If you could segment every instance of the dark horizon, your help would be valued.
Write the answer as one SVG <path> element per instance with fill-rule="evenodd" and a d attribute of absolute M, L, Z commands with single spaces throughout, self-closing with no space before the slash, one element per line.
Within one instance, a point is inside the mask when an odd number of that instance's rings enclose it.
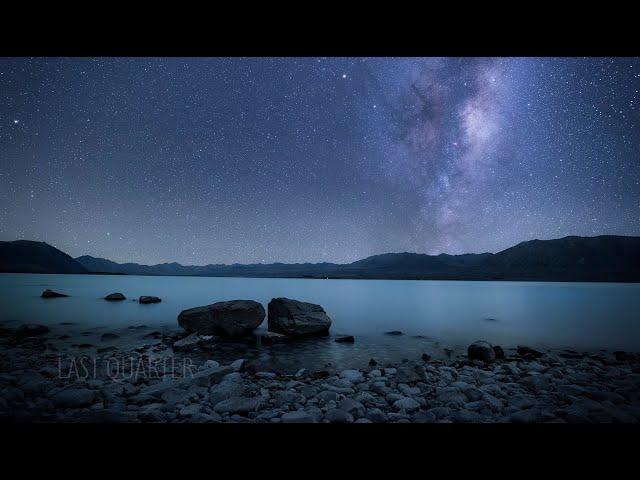
<path fill-rule="evenodd" d="M 554 238 L 533 238 L 516 243 L 496 252 L 465 252 L 454 254 L 444 252 L 432 254 L 423 252 L 407 251 L 394 251 L 375 253 L 366 257 L 356 259 L 352 262 L 341 263 L 328 261 L 318 262 L 302 261 L 304 262 L 287 262 L 279 261 L 269 262 L 269 264 L 282 264 L 286 265 L 309 264 L 321 264 L 326 263 L 336 265 L 347 265 L 365 259 L 387 255 L 401 255 L 405 254 L 414 255 L 422 255 L 434 257 L 443 256 L 488 255 L 486 254 L 495 255 L 525 243 L 539 241 L 547 241 L 562 240 L 574 237 L 581 238 L 594 239 L 604 237 L 615 237 L 636 239 L 640 238 L 640 235 L 630 235 L 603 234 L 588 236 L 570 235 Z M 187 267 L 193 267 L 213 265 L 222 265 L 226 266 L 241 265 L 265 265 L 261 262 L 251 263 L 244 263 L 240 262 L 232 263 L 204 263 L 184 264 L 174 261 L 169 261 L 152 264 L 145 264 L 134 260 L 122 261 L 116 261 L 105 256 L 82 254 L 77 256 L 69 255 L 75 259 L 86 257 L 108 260 L 120 264 L 136 264 L 146 266 L 150 266 L 176 264 Z M 68 252 L 63 246 L 55 245 L 43 240 L 21 239 L 13 240 L 0 240 L 0 242 L 34 242 L 47 244 L 63 252 L 68 254 Z"/>
<path fill-rule="evenodd" d="M 39 238 L 76 256 L 83 254 L 150 264 L 174 261 L 184 264 L 211 263 L 330 262 L 347 263 L 382 252 L 411 251 L 430 253 L 497 252 L 526 239 L 601 234 L 640 235 L 640 137 L 638 109 L 640 102 L 640 58 L 4 58 L 0 60 L 1 111 L 0 134 L 0 205 L 0 239 Z"/>

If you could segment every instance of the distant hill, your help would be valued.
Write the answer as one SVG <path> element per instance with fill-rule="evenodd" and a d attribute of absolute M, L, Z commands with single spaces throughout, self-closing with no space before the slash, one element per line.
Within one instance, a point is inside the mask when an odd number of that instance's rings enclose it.
<path fill-rule="evenodd" d="M 368 257 L 349 264 L 318 263 L 280 264 L 216 264 L 193 266 L 170 263 L 147 265 L 132 263 L 120 264 L 106 259 L 84 256 L 75 259 L 46 243 L 22 240 L 10 242 L 0 242 L 0 272 L 65 273 L 108 273 L 112 274 L 258 277 L 316 278 L 423 279 L 460 280 L 522 280 L 640 282 L 640 237 L 610 236 L 586 237 L 570 236 L 559 239 L 527 241 L 497 253 L 452 255 L 442 254 L 436 256 L 413 253 L 389 253 Z"/>
<path fill-rule="evenodd" d="M 77 274 L 84 273 L 88 273 L 87 269 L 67 254 L 44 242 L 39 242 L 23 240 L 15 241 L 0 241 L 0 272 L 29 273 L 72 273 Z"/>
<path fill-rule="evenodd" d="M 149 266 L 132 263 L 120 264 L 103 259 L 86 256 L 75 259 L 89 271 L 143 275 L 181 275 L 259 277 L 320 278 L 420 279 L 465 280 L 516 280 L 640 282 L 640 237 L 610 236 L 585 237 L 571 236 L 559 239 L 527 241 L 497 253 L 451 255 L 443 254 L 435 256 L 415 253 L 390 253 L 372 256 L 349 264 L 320 263 L 288 264 L 279 263 L 267 264 L 185 266 L 177 263 L 168 263 Z"/>

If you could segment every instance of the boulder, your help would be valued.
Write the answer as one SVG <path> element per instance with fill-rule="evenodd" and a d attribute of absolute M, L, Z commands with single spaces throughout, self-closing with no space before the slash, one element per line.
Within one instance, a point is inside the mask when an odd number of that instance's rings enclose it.
<path fill-rule="evenodd" d="M 500 346 L 493 346 L 493 349 L 495 354 L 495 358 L 498 359 L 504 359 L 505 357 L 505 353 L 502 347 Z"/>
<path fill-rule="evenodd" d="M 268 330 L 272 332 L 293 336 L 327 335 L 332 322 L 325 311 L 320 305 L 280 297 L 272 299 L 268 305 Z"/>
<path fill-rule="evenodd" d="M 144 304 L 158 303 L 162 301 L 159 297 L 151 296 L 140 296 L 139 299 L 139 303 Z"/>
<path fill-rule="evenodd" d="M 234 300 L 230 301 L 218 302 L 210 305 L 183 310 L 178 317 L 178 324 L 188 332 L 194 332 L 204 335 L 214 335 L 226 337 L 241 337 L 252 333 L 264 320 L 265 310 L 260 303 L 250 300 Z"/>
<path fill-rule="evenodd" d="M 481 360 L 485 362 L 491 362 L 496 359 L 496 354 L 494 350 L 492 345 L 488 342 L 484 341 L 477 341 L 468 346 L 467 354 L 470 359 L 475 360 Z"/>
<path fill-rule="evenodd" d="M 42 298 L 51 298 L 68 297 L 68 295 L 53 291 L 49 289 L 45 289 L 41 295 Z"/>
<path fill-rule="evenodd" d="M 106 300 L 109 301 L 121 301 L 126 299 L 126 298 L 122 293 L 116 292 L 117 293 L 112 293 L 103 298 Z"/>

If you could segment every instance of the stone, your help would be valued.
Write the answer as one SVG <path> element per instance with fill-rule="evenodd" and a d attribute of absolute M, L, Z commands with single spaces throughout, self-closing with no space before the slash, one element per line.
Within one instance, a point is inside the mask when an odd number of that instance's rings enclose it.
<path fill-rule="evenodd" d="M 230 301 L 219 302 L 209 305 L 183 310 L 178 317 L 178 324 L 188 332 L 194 332 L 203 335 L 214 335 L 234 338 L 249 335 L 264 321 L 265 311 L 261 304 L 252 300 L 232 300 Z"/>
<path fill-rule="evenodd" d="M 188 336 L 174 342 L 172 346 L 173 350 L 178 351 L 186 351 L 191 350 L 203 344 L 206 340 L 200 335 L 196 333 L 192 333 L 192 334 Z"/>
<path fill-rule="evenodd" d="M 219 413 L 227 413 L 231 414 L 240 413 L 246 413 L 257 410 L 258 407 L 261 401 L 259 398 L 251 397 L 233 397 L 219 402 L 214 406 L 214 410 Z"/>
<path fill-rule="evenodd" d="M 425 353 L 424 352 L 421 356 L 421 359 L 425 362 L 427 362 L 431 360 L 431 356 L 429 354 Z"/>
<path fill-rule="evenodd" d="M 229 365 L 235 372 L 243 371 L 246 363 L 247 362 L 243 359 L 237 359 Z"/>
<path fill-rule="evenodd" d="M 387 417 L 383 411 L 378 408 L 369 408 L 366 412 L 366 418 L 367 418 L 374 423 L 382 423 L 387 421 Z"/>
<path fill-rule="evenodd" d="M 104 297 L 105 300 L 110 301 L 121 301 L 126 300 L 126 298 L 122 293 L 116 292 L 117 293 L 112 293 Z"/>
<path fill-rule="evenodd" d="M 521 410 L 512 414 L 510 417 L 510 421 L 516 423 L 536 423 L 540 421 L 540 412 L 536 409 L 527 409 L 525 410 Z"/>
<path fill-rule="evenodd" d="M 226 377 L 221 382 L 212 386 L 209 392 L 209 400 L 211 404 L 215 405 L 224 400 L 227 400 L 234 397 L 242 397 L 245 392 L 245 387 L 241 381 L 232 378 L 226 379 Z"/>
<path fill-rule="evenodd" d="M 409 383 L 421 381 L 425 379 L 424 367 L 420 366 L 407 364 L 403 364 L 398 366 L 396 373 L 396 381 L 402 383 Z M 388 369 L 384 370 L 388 372 Z"/>
<path fill-rule="evenodd" d="M 517 353 L 522 356 L 529 356 L 535 358 L 539 358 L 543 356 L 543 353 L 527 346 L 524 346 L 520 345 L 518 346 L 517 347 Z"/>
<path fill-rule="evenodd" d="M 327 335 L 332 322 L 325 311 L 320 305 L 280 297 L 272 299 L 268 305 L 268 329 L 269 331 L 295 337 L 300 336 L 323 335 Z"/>
<path fill-rule="evenodd" d="M 392 330 L 394 331 L 389 331 L 385 332 L 386 335 L 397 336 L 403 335 L 403 332 L 396 330 Z"/>
<path fill-rule="evenodd" d="M 119 335 L 112 333 L 105 333 L 101 335 L 101 341 L 106 341 L 113 340 L 119 338 Z"/>
<path fill-rule="evenodd" d="M 47 326 L 43 325 L 35 324 L 26 324 L 22 325 L 15 330 L 16 337 L 21 338 L 31 337 L 43 335 L 50 332 L 50 330 Z"/>
<path fill-rule="evenodd" d="M 357 417 L 362 417 L 365 413 L 365 409 L 364 405 L 360 402 L 356 400 L 346 397 L 338 404 L 338 408 L 347 412 Z"/>
<path fill-rule="evenodd" d="M 364 380 L 364 378 L 361 372 L 357 370 L 353 369 L 348 369 L 340 372 L 340 377 L 352 383 L 356 383 L 360 382 Z M 344 385 L 348 388 L 350 386 Z"/>
<path fill-rule="evenodd" d="M 396 400 L 393 404 L 394 409 L 401 411 L 412 412 L 420 408 L 420 404 L 412 398 L 408 397 L 403 397 L 403 398 Z"/>
<path fill-rule="evenodd" d="M 219 362 L 215 361 L 216 360 L 208 359 L 203 365 L 203 369 L 216 368 L 220 367 L 220 366 Z"/>
<path fill-rule="evenodd" d="M 303 410 L 296 410 L 296 411 L 284 413 L 280 418 L 282 423 L 315 423 L 315 419 L 313 415 Z"/>
<path fill-rule="evenodd" d="M 94 390 L 83 388 L 67 388 L 69 389 L 62 390 L 55 394 L 51 399 L 53 403 L 56 407 L 67 408 L 79 408 L 89 406 L 96 400 L 97 394 Z"/>
<path fill-rule="evenodd" d="M 349 413 L 343 410 L 337 408 L 333 408 L 326 412 L 325 418 L 331 423 L 352 423 L 354 420 L 353 416 Z"/>
<path fill-rule="evenodd" d="M 143 304 L 147 304 L 158 303 L 162 301 L 159 297 L 151 296 L 140 296 L 139 299 L 139 303 Z"/>
<path fill-rule="evenodd" d="M 496 359 L 496 355 L 492 345 L 488 342 L 484 341 L 477 341 L 468 346 L 467 353 L 469 359 L 476 360 L 480 360 L 486 363 L 489 363 Z"/>
<path fill-rule="evenodd" d="M 355 337 L 350 335 L 346 335 L 348 336 L 344 336 L 336 337 L 335 340 L 336 343 L 354 343 L 355 341 Z"/>
<path fill-rule="evenodd" d="M 292 338 L 285 335 L 273 332 L 266 331 L 255 335 L 257 345 L 263 345 L 267 346 L 285 343 L 289 342 Z"/>
<path fill-rule="evenodd" d="M 57 292 L 54 291 L 49 289 L 46 289 L 42 292 L 41 297 L 44 298 L 55 298 L 68 297 L 69 295 Z"/>
<path fill-rule="evenodd" d="M 497 346 L 493 346 L 493 349 L 495 354 L 495 358 L 500 360 L 505 359 L 505 353 L 502 347 L 495 345 Z"/>

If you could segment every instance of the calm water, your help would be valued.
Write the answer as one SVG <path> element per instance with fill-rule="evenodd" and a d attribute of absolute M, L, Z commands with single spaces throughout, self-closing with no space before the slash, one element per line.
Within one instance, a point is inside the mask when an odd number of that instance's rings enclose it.
<path fill-rule="evenodd" d="M 177 327 L 177 314 L 183 309 L 230 299 L 254 299 L 266 306 L 271 298 L 281 296 L 321 304 L 333 320 L 332 333 L 356 335 L 356 345 L 331 344 L 331 355 L 351 355 L 357 351 L 363 358 L 374 354 L 394 359 L 400 355 L 424 350 L 425 342 L 461 346 L 481 338 L 506 347 L 522 343 L 531 345 L 594 350 L 601 349 L 620 349 L 640 351 L 640 284 L 509 282 L 342 280 L 224 278 L 15 274 L 0 274 L 0 321 L 49 323 L 73 322 L 90 327 L 124 327 L 143 324 L 155 327 Z M 69 298 L 47 300 L 38 298 L 45 287 L 68 294 Z M 141 295 L 154 295 L 162 298 L 162 304 L 141 305 L 131 300 Z M 105 302 L 102 297 L 117 290 L 128 297 L 125 302 Z M 406 334 L 401 337 L 383 335 L 387 330 L 400 330 Z"/>

